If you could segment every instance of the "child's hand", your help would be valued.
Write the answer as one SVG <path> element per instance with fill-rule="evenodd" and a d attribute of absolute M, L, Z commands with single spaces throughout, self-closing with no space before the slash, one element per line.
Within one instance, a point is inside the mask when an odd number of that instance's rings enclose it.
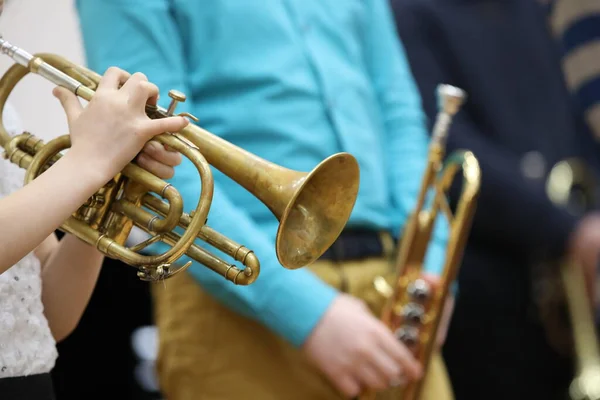
<path fill-rule="evenodd" d="M 67 115 L 71 136 L 71 148 L 68 153 L 78 161 L 82 168 L 91 168 L 90 172 L 94 173 L 103 184 L 123 169 L 125 165 L 134 159 L 146 144 L 156 135 L 166 132 L 178 132 L 189 123 L 186 119 L 179 116 L 153 120 L 145 114 L 145 103 L 156 103 L 159 94 L 156 86 L 148 82 L 144 74 L 138 73 L 131 75 L 120 69 L 113 67 L 107 70 L 100 82 L 94 96 L 85 109 L 74 94 L 60 87 L 55 88 L 53 93 L 60 101 Z M 152 149 L 157 143 L 148 145 L 138 160 L 143 167 L 163 178 L 172 176 L 172 167 L 180 162 L 180 157 L 164 149 Z"/>

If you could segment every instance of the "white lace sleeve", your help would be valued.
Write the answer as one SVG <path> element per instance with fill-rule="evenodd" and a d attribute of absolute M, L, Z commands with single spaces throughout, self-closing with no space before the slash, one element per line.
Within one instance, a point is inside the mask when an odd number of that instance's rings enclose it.
<path fill-rule="evenodd" d="M 21 188 L 23 184 L 25 175 L 25 170 L 7 161 L 1 160 L 3 161 L 0 166 L 0 197 L 2 194 L 7 195 Z M 21 120 L 13 106 L 7 102 L 4 108 L 2 117 L 4 126 L 7 132 L 11 136 L 15 136 L 23 132 Z"/>
<path fill-rule="evenodd" d="M 23 127 L 20 117 L 11 103 L 7 102 L 5 105 L 3 113 L 3 123 L 5 127 L 9 134 L 13 136 L 17 134 L 22 133 Z"/>
<path fill-rule="evenodd" d="M 39 260 L 31 253 L 0 275 L 0 378 L 29 375 L 49 372 L 54 366 L 57 355 L 56 345 L 43 311 L 41 272 Z M 0 157 L 0 198 L 4 197 L 22 187 L 25 170 Z M 8 104 L 4 107 L 3 120 L 4 125 L 11 136 L 21 133 L 21 123 L 14 109 Z"/>

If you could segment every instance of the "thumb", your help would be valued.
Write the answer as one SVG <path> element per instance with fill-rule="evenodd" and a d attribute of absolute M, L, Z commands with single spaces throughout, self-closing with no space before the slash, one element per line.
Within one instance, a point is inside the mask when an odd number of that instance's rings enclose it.
<path fill-rule="evenodd" d="M 68 123 L 70 125 L 77 119 L 83 110 L 83 107 L 79 101 L 76 95 L 66 89 L 62 87 L 55 87 L 53 91 L 53 95 L 59 100 L 64 110 L 67 117 Z"/>
<path fill-rule="evenodd" d="M 159 134 L 167 132 L 178 132 L 184 128 L 189 124 L 189 121 L 185 118 L 181 116 L 177 116 L 173 117 L 163 118 L 158 119 L 148 120 L 145 125 L 143 129 L 145 135 L 151 138 Z"/>

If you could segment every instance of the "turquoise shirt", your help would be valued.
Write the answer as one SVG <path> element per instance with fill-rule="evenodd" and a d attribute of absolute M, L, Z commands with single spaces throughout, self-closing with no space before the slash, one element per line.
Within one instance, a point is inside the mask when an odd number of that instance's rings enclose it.
<path fill-rule="evenodd" d="M 397 235 L 415 203 L 427 156 L 428 137 L 419 94 L 397 36 L 387 0 L 226 0 L 210 1 L 187 0 L 77 0 L 88 66 L 102 74 L 112 64 L 132 72 L 141 71 L 161 89 L 160 105 L 168 105 L 167 90 L 176 89 L 187 93 L 188 101 L 178 107 L 177 112 L 187 111 L 198 117 L 200 126 L 257 155 L 282 166 L 296 170 L 309 171 L 325 158 L 337 152 L 349 152 L 357 158 L 361 171 L 359 196 L 348 226 L 388 230 Z M 262 323 L 297 346 L 302 344 L 338 293 L 307 269 L 288 271 L 277 262 L 274 243 L 278 222 L 265 206 L 231 180 L 215 170 L 215 192 L 208 220 L 209 226 L 253 250 L 261 261 L 261 275 L 251 286 L 237 286 L 201 265 L 193 264 L 189 271 L 202 287 L 227 306 Z M 186 159 L 170 182 L 181 192 L 187 212 L 196 205 L 200 187 L 197 172 Z M 440 271 L 447 239 L 447 225 L 439 223 L 426 260 L 428 271 Z"/>

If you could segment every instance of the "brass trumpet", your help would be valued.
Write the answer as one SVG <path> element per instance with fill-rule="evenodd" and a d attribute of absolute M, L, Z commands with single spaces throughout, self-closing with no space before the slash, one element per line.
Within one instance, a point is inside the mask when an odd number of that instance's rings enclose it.
<path fill-rule="evenodd" d="M 559 266 L 571 323 L 577 372 L 569 388 L 569 395 L 572 400 L 600 400 L 600 351 L 598 345 L 598 339 L 593 321 L 593 315 L 586 292 L 585 280 L 582 269 L 577 265 L 575 261 L 567 258 L 562 261 Z M 579 192 L 578 205 L 585 210 L 594 202 L 595 181 L 583 163 L 576 159 L 568 159 L 557 163 L 552 169 L 546 182 L 547 194 L 554 204 L 568 209 L 577 188 Z M 574 213 L 582 210 L 573 210 Z"/>
<path fill-rule="evenodd" d="M 233 241 L 206 225 L 213 194 L 213 178 L 210 165 L 219 170 L 261 200 L 280 221 L 275 244 L 278 259 L 284 268 L 296 269 L 314 262 L 329 248 L 342 231 L 353 209 L 359 187 L 359 168 L 356 159 L 348 153 L 338 153 L 327 158 L 308 173 L 283 168 L 246 151 L 193 124 L 179 132 L 161 134 L 154 139 L 179 152 L 193 163 L 199 172 L 201 193 L 194 211 L 188 214 L 183 212 L 183 201 L 176 188 L 133 163 L 128 164 L 118 175 L 99 190 L 59 228 L 63 231 L 75 235 L 108 256 L 138 269 L 138 275 L 142 280 L 155 281 L 166 279 L 188 267 L 190 262 L 183 266 L 174 265 L 175 261 L 185 254 L 237 285 L 250 285 L 259 275 L 260 263 L 253 251 Z M 8 96 L 22 78 L 31 72 L 67 89 L 86 101 L 92 100 L 101 77 L 96 73 L 54 54 L 32 55 L 0 38 L 0 52 L 16 61 L 0 79 L 0 120 Z M 0 146 L 5 149 L 4 157 L 26 170 L 25 184 L 29 183 L 57 160 L 61 152 L 70 147 L 69 135 L 61 136 L 47 143 L 27 132 L 12 138 L 0 124 Z M 185 95 L 171 90 L 171 103 L 167 110 L 153 105 L 146 105 L 146 114 L 153 119 L 172 116 L 178 103 L 185 100 Z M 242 269 L 217 257 L 193 242 L 197 237 L 245 265 Z M 150 238 L 132 247 L 126 247 L 125 242 L 134 225 L 149 234 Z M 170 250 L 158 255 L 145 255 L 138 253 L 149 245 L 159 241 L 169 244 Z M 182 227 L 184 232 L 181 236 L 173 230 Z"/>
<path fill-rule="evenodd" d="M 377 277 L 374 283 L 377 291 L 387 299 L 380 318 L 411 351 L 422 366 L 425 375 L 435 346 L 437 333 L 451 284 L 455 281 L 470 230 L 480 186 L 480 168 L 477 160 L 472 152 L 461 150 L 451 153 L 444 163 L 445 144 L 452 118 L 459 110 L 466 96 L 461 89 L 448 85 L 439 85 L 437 91 L 439 111 L 433 130 L 427 164 L 416 205 L 404 228 L 396 261 L 397 272 L 392 286 L 384 277 Z M 429 283 L 422 279 L 422 271 L 427 249 L 439 209 L 446 217 L 450 227 L 449 238 L 440 286 L 432 290 Z M 456 176 L 461 169 L 464 182 L 455 213 L 451 210 L 446 195 Z M 401 385 L 398 391 L 398 399 L 407 400 L 415 400 L 421 397 L 422 379 Z M 435 194 L 430 207 L 426 209 L 426 198 L 430 188 Z M 361 400 L 374 399 L 377 393 L 367 392 L 360 397 Z"/>

